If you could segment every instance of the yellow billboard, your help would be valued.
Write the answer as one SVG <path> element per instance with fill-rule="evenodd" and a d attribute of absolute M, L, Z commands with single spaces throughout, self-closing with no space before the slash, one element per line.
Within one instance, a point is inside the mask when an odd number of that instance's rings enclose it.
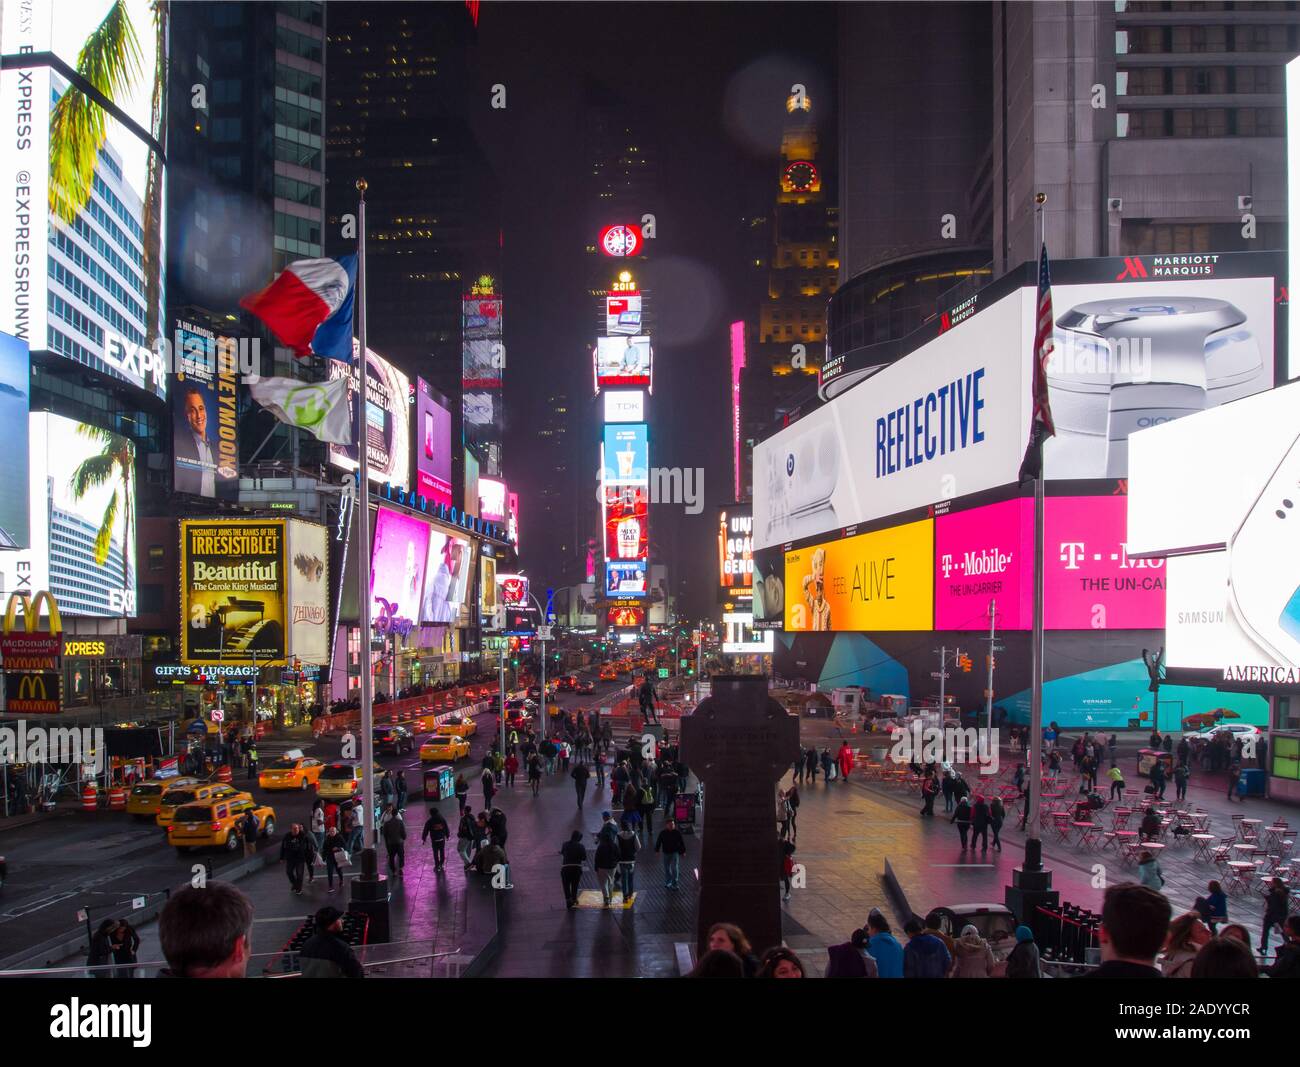
<path fill-rule="evenodd" d="M 784 627 L 786 631 L 921 631 L 933 629 L 933 519 L 928 519 L 786 552 L 784 565 L 786 596 Z"/>
<path fill-rule="evenodd" d="M 286 520 L 181 520 L 182 663 L 282 665 L 286 662 Z"/>

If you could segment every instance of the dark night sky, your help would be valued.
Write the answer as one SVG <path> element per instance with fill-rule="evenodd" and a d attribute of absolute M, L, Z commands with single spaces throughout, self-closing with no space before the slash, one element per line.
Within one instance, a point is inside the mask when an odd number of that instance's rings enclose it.
<path fill-rule="evenodd" d="M 544 390 L 564 381 L 573 396 L 570 430 L 584 443 L 574 483 L 563 490 L 595 517 L 594 480 L 598 433 L 587 352 L 592 340 L 592 300 L 585 295 L 585 216 L 582 85 L 591 76 L 646 115 L 655 128 L 662 186 L 652 264 L 638 276 L 655 291 L 655 380 L 650 419 L 652 465 L 704 468 L 704 512 L 690 517 L 681 506 L 654 506 L 650 529 L 688 618 L 714 614 L 716 506 L 733 498 L 728 401 L 728 322 L 756 315 L 754 276 L 748 267 L 741 219 L 767 213 L 775 195 L 784 100 L 795 82 L 807 85 L 822 132 L 822 159 L 833 149 L 834 8 L 819 4 L 487 4 L 481 6 L 475 88 L 468 117 L 498 176 L 503 204 L 503 291 L 506 297 L 507 389 L 506 474 L 512 488 L 521 491 L 522 560 L 536 582 L 553 582 L 556 570 L 536 547 L 536 433 L 542 423 Z M 507 108 L 489 108 L 491 85 L 506 86 Z"/>

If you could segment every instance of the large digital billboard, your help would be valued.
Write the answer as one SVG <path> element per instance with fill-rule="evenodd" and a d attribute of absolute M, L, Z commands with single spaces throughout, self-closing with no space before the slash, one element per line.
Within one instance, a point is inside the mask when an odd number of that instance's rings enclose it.
<path fill-rule="evenodd" d="M 597 388 L 616 387 L 649 386 L 651 382 L 652 364 L 652 354 L 651 339 L 647 336 L 627 336 L 603 337 L 597 340 L 595 355 L 595 373 Z"/>
<path fill-rule="evenodd" d="M 1035 290 L 1014 288 L 887 366 L 756 446 L 754 456 L 755 549 L 765 549 L 1016 482 L 1029 431 L 1029 374 L 1033 356 Z M 1053 264 L 1054 348 L 1047 373 L 1056 433 L 1044 446 L 1045 469 L 1048 480 L 1122 479 L 1129 475 L 1130 435 L 1270 388 L 1274 380 L 1277 258 L 1265 252 L 1066 261 Z M 1090 280 L 1070 284 L 1058 278 L 1085 277 Z"/>
<path fill-rule="evenodd" d="M 328 531 L 324 526 L 291 518 L 287 524 L 289 639 L 288 656 L 298 658 L 304 663 L 322 665 L 329 663 L 329 593 L 330 589 Z"/>
<path fill-rule="evenodd" d="M 603 395 L 604 423 L 640 423 L 645 421 L 645 393 L 641 390 L 608 390 Z"/>
<path fill-rule="evenodd" d="M 529 593 L 529 581 L 526 576 L 514 574 L 503 574 L 498 572 L 496 576 L 498 602 L 510 607 L 528 607 L 530 598 Z"/>
<path fill-rule="evenodd" d="M 502 311 L 502 301 L 500 297 L 468 297 L 462 300 L 463 320 L 463 336 L 467 339 L 500 338 L 503 330 Z"/>
<path fill-rule="evenodd" d="M 370 480 L 377 483 L 387 482 L 400 486 L 409 485 L 410 425 L 409 380 L 405 375 L 377 353 L 367 350 L 365 425 Z M 358 385 L 355 363 L 327 360 L 330 380 L 345 376 L 349 378 L 349 410 L 355 427 Z M 331 463 L 346 470 L 357 470 L 357 446 L 330 444 L 329 449 Z M 354 361 L 359 349 L 359 343 L 354 339 Z"/>
<path fill-rule="evenodd" d="M 617 335 L 634 336 L 642 334 L 642 297 L 638 294 L 617 294 L 611 293 L 605 297 L 606 309 L 606 334 L 613 336 Z"/>
<path fill-rule="evenodd" d="M 746 504 L 734 504 L 720 512 L 718 540 L 719 586 L 723 598 L 748 597 L 753 593 L 752 508 Z"/>
<path fill-rule="evenodd" d="M 607 625 L 614 627 L 638 627 L 644 625 L 646 620 L 646 609 L 642 607 L 615 606 L 607 608 Z"/>
<path fill-rule="evenodd" d="M 212 499 L 232 500 L 238 498 L 239 470 L 237 379 L 238 371 L 236 355 L 228 338 L 218 338 L 213 329 L 176 318 L 173 335 L 180 343 L 179 361 L 171 392 L 173 435 L 173 490 Z"/>
<path fill-rule="evenodd" d="M 473 556 L 470 542 L 432 527 L 430 531 L 422 604 L 419 615 L 420 622 L 448 624 L 455 622 L 466 599 Z"/>
<path fill-rule="evenodd" d="M 430 525 L 414 517 L 381 506 L 377 512 L 373 540 L 371 576 L 371 613 L 374 618 L 382 608 L 378 601 L 383 600 L 389 605 L 387 609 L 394 617 L 416 620 L 421 609 L 425 570 L 429 553 Z"/>
<path fill-rule="evenodd" d="M 5 146 L 4 209 L 0 217 L 0 330 L 28 342 L 32 353 L 47 352 L 165 397 L 167 389 L 166 362 L 155 343 L 164 335 L 165 169 L 159 150 L 163 110 L 154 106 L 155 93 L 165 95 L 166 62 L 159 62 L 155 4 L 143 0 L 26 0 L 3 5 L 0 45 L 7 59 L 0 77 L 0 99 L 7 101 L 2 135 Z M 131 46 L 121 49 L 121 63 L 112 72 L 112 101 L 131 126 L 75 88 L 47 61 L 50 54 L 76 70 L 83 50 L 94 55 L 91 37 L 113 32 L 100 26 L 110 14 L 129 25 Z M 87 149 L 81 139 L 102 129 L 102 142 Z"/>
<path fill-rule="evenodd" d="M 1032 568 L 1033 500 L 1018 498 L 937 516 L 935 520 L 935 629 L 940 630 L 978 630 L 989 626 L 989 603 L 995 603 L 997 629 L 1019 629 L 1029 627 L 1032 617 Z"/>
<path fill-rule="evenodd" d="M 790 631 L 853 631 L 930 630 L 933 618 L 933 520 L 924 520 L 785 552 L 785 630 Z"/>
<path fill-rule="evenodd" d="M 181 662 L 188 663 L 284 665 L 286 657 L 285 601 L 286 597 L 286 525 L 284 520 L 223 519 L 219 520 L 181 520 Z"/>
<path fill-rule="evenodd" d="M 604 493 L 605 555 L 607 560 L 616 561 L 646 559 L 648 552 L 648 493 L 645 487 L 627 486 L 619 487 L 605 486 Z"/>
<path fill-rule="evenodd" d="M 606 562 L 606 595 L 610 597 L 635 596 L 643 596 L 647 593 L 648 577 L 648 569 L 646 560 L 631 560 L 627 561 Z"/>
<path fill-rule="evenodd" d="M 417 377 L 416 396 L 416 421 L 415 435 L 416 445 L 417 491 L 432 504 L 452 505 L 451 414 L 447 401 L 434 391 L 427 381 Z"/>
<path fill-rule="evenodd" d="M 136 452 L 130 440 L 112 432 L 47 412 L 32 412 L 28 421 L 27 464 L 29 547 L 0 553 L 0 594 L 47 589 L 54 594 L 63 615 L 129 618 L 136 614 Z M 16 444 L 10 454 L 22 454 L 23 444 Z"/>
<path fill-rule="evenodd" d="M 603 444 L 602 483 L 607 486 L 636 485 L 649 485 L 648 433 L 646 424 L 609 424 L 604 427 Z"/>
<path fill-rule="evenodd" d="M 498 479 L 480 477 L 478 483 L 478 516 L 486 522 L 505 523 L 508 511 L 508 494 L 506 484 Z"/>
<path fill-rule="evenodd" d="M 30 548 L 29 513 L 29 497 L 31 487 L 28 482 L 29 441 L 27 432 L 18 432 L 7 435 L 5 452 L 11 475 L 0 482 L 0 551 Z M 9 334 L 0 333 L 0 426 L 25 428 L 28 424 L 31 372 L 28 344 Z"/>

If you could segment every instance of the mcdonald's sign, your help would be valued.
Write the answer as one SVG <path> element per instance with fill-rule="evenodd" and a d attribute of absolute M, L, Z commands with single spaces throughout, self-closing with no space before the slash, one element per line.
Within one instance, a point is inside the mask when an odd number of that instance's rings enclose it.
<path fill-rule="evenodd" d="M 56 670 L 62 647 L 61 618 L 57 602 L 52 594 L 45 590 L 39 590 L 30 598 L 26 592 L 13 591 L 8 599 L 3 621 L 3 631 L 0 635 L 0 654 L 7 670 Z M 38 632 L 42 606 L 49 610 L 50 633 Z M 13 633 L 17 620 L 17 611 L 21 608 L 24 626 L 21 632 Z"/>
<path fill-rule="evenodd" d="M 61 710 L 61 679 L 59 673 L 32 671 L 5 671 L 6 711 L 12 714 L 31 714 L 56 713 Z"/>

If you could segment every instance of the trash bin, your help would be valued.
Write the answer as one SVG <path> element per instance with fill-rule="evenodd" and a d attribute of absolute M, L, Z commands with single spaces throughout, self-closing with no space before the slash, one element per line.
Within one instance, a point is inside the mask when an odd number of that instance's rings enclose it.
<path fill-rule="evenodd" d="M 455 795 L 454 784 L 454 771 L 450 765 L 441 765 L 425 769 L 423 774 L 424 796 L 427 801 L 439 801 L 451 798 Z"/>
<path fill-rule="evenodd" d="M 1238 790 L 1239 795 L 1248 796 L 1264 796 L 1266 791 L 1266 775 L 1263 769 L 1252 768 L 1242 770 L 1239 777 Z"/>

